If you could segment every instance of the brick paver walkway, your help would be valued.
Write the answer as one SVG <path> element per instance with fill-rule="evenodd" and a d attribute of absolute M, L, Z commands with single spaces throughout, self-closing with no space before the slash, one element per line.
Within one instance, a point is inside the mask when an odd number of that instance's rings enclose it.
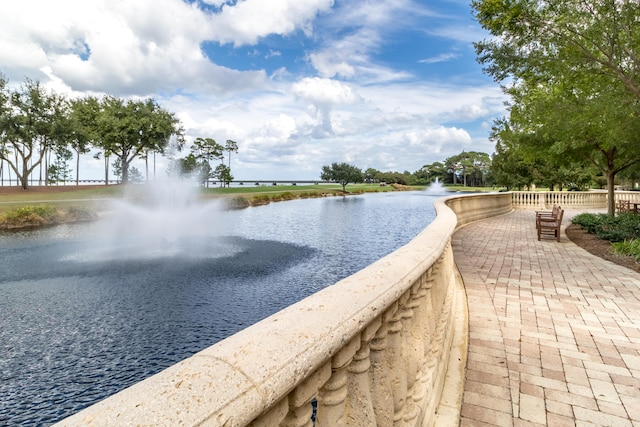
<path fill-rule="evenodd" d="M 509 214 L 471 224 L 459 230 L 453 237 L 454 254 L 464 280 L 469 304 L 469 350 L 460 426 L 640 426 L 640 274 L 593 256 L 574 244 L 563 234 L 560 243 L 550 239 L 537 242 L 533 211 L 517 210 Z M 566 212 L 566 218 L 577 212 Z"/>

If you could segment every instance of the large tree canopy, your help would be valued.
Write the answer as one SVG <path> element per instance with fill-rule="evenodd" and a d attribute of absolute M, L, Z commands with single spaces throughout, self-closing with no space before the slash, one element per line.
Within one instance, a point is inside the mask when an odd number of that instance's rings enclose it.
<path fill-rule="evenodd" d="M 363 181 L 364 176 L 360 168 L 346 163 L 332 163 L 330 166 L 326 165 L 322 167 L 321 176 L 321 180 L 336 182 L 342 185 L 343 191 L 346 191 L 346 185 L 350 183 L 358 183 Z"/>
<path fill-rule="evenodd" d="M 18 90 L 9 90 L 5 79 L 0 76 L 0 160 L 7 162 L 20 181 L 22 188 L 27 189 L 29 184 L 29 178 L 33 171 L 42 164 L 43 160 L 48 152 L 64 142 L 67 130 L 65 118 L 67 114 L 68 105 L 65 99 L 54 92 L 45 90 L 40 83 L 28 80 Z"/>
<path fill-rule="evenodd" d="M 106 154 L 115 155 L 119 161 L 122 172 L 122 183 L 128 182 L 129 165 L 134 159 L 142 156 L 151 151 L 163 153 L 169 142 L 171 136 L 176 135 L 181 139 L 182 132 L 177 118 L 171 113 L 163 109 L 152 99 L 147 99 L 142 101 L 132 100 L 125 101 L 119 98 L 109 96 L 99 101 L 99 109 L 96 119 L 96 132 L 97 138 L 96 145 L 102 148 Z"/>
<path fill-rule="evenodd" d="M 637 137 L 640 93 L 640 8 L 637 1 L 597 0 L 542 0 L 477 0 L 472 3 L 478 20 L 494 37 L 476 44 L 478 59 L 512 98 L 509 120 L 510 133 L 498 133 L 503 148 L 511 144 L 528 144 L 521 153 L 536 154 L 549 165 L 563 158 L 579 158 L 600 168 L 606 176 L 610 199 L 609 212 L 613 213 L 613 191 L 615 174 L 640 161 L 640 145 Z M 515 140 L 505 141 L 506 135 L 511 135 Z"/>
<path fill-rule="evenodd" d="M 557 78 L 568 71 L 580 72 L 587 75 L 606 74 L 622 82 L 629 93 L 640 99 L 640 10 L 638 0 L 474 0 L 472 4 L 477 20 L 495 37 L 476 44 L 479 60 L 486 66 L 486 70 L 499 82 L 509 78 L 546 81 Z"/>

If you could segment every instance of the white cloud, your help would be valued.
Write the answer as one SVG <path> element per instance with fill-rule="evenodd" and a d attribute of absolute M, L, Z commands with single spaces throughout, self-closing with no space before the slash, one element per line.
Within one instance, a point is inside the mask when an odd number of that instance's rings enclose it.
<path fill-rule="evenodd" d="M 318 13 L 328 11 L 333 5 L 333 0 L 283 0 L 275 1 L 253 0 L 243 0 L 232 6 L 223 6 L 221 14 L 212 16 L 209 34 L 212 39 L 222 44 L 231 43 L 237 46 L 248 44 L 254 44 L 261 38 L 272 34 L 285 35 L 301 29 L 309 34 L 311 23 Z"/>
<path fill-rule="evenodd" d="M 300 81 L 295 83 L 292 87 L 293 94 L 299 97 L 310 101 L 316 105 L 350 104 L 356 102 L 359 98 L 350 86 L 335 80 L 325 79 L 314 77 L 312 78 L 305 78 Z"/>
<path fill-rule="evenodd" d="M 4 71 L 12 78 L 22 79 L 25 75 L 35 78 L 42 78 L 41 70 L 45 68 L 75 90 L 113 93 L 146 95 L 161 92 L 170 92 L 179 87 L 186 91 L 202 91 L 222 94 L 238 90 L 246 90 L 264 85 L 266 77 L 264 71 L 238 71 L 219 66 L 209 61 L 201 51 L 200 45 L 208 35 L 208 29 L 212 26 L 211 17 L 192 5 L 177 0 L 156 0 L 118 1 L 96 0 L 90 1 L 63 0 L 54 2 L 23 0 L 4 8 L 0 20 L 4 33 L 0 46 L 0 63 L 9 65 Z"/>
<path fill-rule="evenodd" d="M 477 26 L 469 24 L 467 24 L 462 28 L 457 21 L 452 24 L 440 26 L 435 28 L 431 28 L 426 31 L 430 34 L 445 39 L 455 40 L 461 42 L 468 43 L 468 44 L 482 40 L 491 36 L 488 32 Z"/>
<path fill-rule="evenodd" d="M 360 98 L 350 86 L 335 80 L 325 79 L 315 77 L 313 78 L 305 78 L 300 81 L 295 83 L 292 87 L 292 93 L 296 96 L 311 103 L 314 112 L 320 121 L 312 130 L 310 136 L 314 138 L 324 138 L 329 137 L 335 134 L 334 124 L 332 118 L 332 110 L 337 106 L 344 106 L 358 102 Z"/>
<path fill-rule="evenodd" d="M 391 29 L 396 29 L 412 21 L 414 13 L 424 13 L 421 7 L 415 7 L 410 0 L 384 0 L 380 1 L 364 0 L 347 3 L 332 15 L 335 25 L 339 28 L 349 28 L 347 35 L 337 30 L 335 36 L 330 36 L 323 41 L 323 47 L 309 54 L 308 60 L 321 77 L 329 78 L 338 77 L 349 79 L 357 78 L 361 80 L 365 79 L 371 82 L 378 82 L 399 80 L 409 78 L 410 74 L 403 71 L 392 70 L 385 66 L 373 63 L 370 56 L 380 48 Z"/>
<path fill-rule="evenodd" d="M 417 61 L 420 63 L 430 64 L 449 61 L 450 60 L 458 58 L 461 55 L 454 53 L 444 53 L 438 55 L 434 57 L 427 58 Z"/>
<path fill-rule="evenodd" d="M 372 167 L 382 170 L 416 171 L 422 166 L 458 154 L 464 149 L 492 152 L 493 144 L 470 127 L 475 120 L 501 115 L 501 93 L 498 87 L 462 87 L 424 83 L 365 86 L 318 78 L 306 78 L 297 82 L 290 88 L 283 83 L 273 90 L 248 97 L 241 95 L 222 103 L 206 98 L 189 102 L 188 109 L 198 113 L 184 122 L 193 126 L 192 136 L 210 136 L 223 141 L 228 138 L 238 142 L 241 151 L 233 159 L 234 176 L 243 179 L 269 179 L 286 178 L 316 179 L 322 166 L 337 161 L 349 161 L 361 167 Z M 172 104 L 173 111 L 181 111 L 179 104 Z M 291 97 L 297 95 L 297 101 Z"/>
<path fill-rule="evenodd" d="M 0 17 L 0 69 L 16 84 L 26 77 L 41 79 L 51 88 L 76 95 L 87 93 L 108 93 L 120 96 L 152 96 L 181 119 L 190 140 L 198 136 L 237 140 L 240 152 L 232 158 L 233 175 L 242 179 L 317 179 L 321 166 L 336 161 L 349 161 L 360 166 L 388 170 L 416 170 L 424 164 L 438 161 L 471 147 L 492 147 L 485 136 L 487 123 L 504 112 L 502 92 L 491 83 L 470 85 L 435 84 L 428 78 L 422 78 L 392 60 L 383 62 L 376 57 L 398 33 L 408 28 L 438 35 L 438 42 L 472 39 L 479 29 L 452 25 L 427 26 L 422 18 L 442 19 L 425 8 L 423 2 L 408 0 L 353 0 L 334 4 L 334 0 L 237 0 L 202 0 L 190 3 L 182 0 L 24 0 L 7 2 Z M 276 64 L 267 71 L 237 61 L 253 50 L 256 64 Z M 102 161 L 87 160 L 87 168 L 99 179 L 104 168 Z M 201 51 L 203 42 L 228 44 L 208 56 Z M 453 59 L 453 54 L 443 54 L 420 61 L 426 64 Z M 442 50 L 466 55 L 472 50 L 446 46 Z M 411 67 L 426 54 L 417 53 Z M 243 50 L 234 48 L 258 43 Z M 454 81 L 447 76 L 436 81 Z"/>

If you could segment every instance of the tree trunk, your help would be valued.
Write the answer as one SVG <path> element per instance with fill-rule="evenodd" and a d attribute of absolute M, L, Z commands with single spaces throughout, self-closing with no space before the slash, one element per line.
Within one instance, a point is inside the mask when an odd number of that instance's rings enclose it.
<path fill-rule="evenodd" d="M 615 215 L 615 186 L 614 184 L 615 172 L 610 171 L 606 171 L 607 185 L 607 209 L 608 215 L 613 216 Z"/>
<path fill-rule="evenodd" d="M 19 176 L 20 182 L 23 189 L 28 189 L 28 179 L 29 175 L 28 170 L 28 159 L 25 157 L 23 157 L 22 173 Z"/>
<path fill-rule="evenodd" d="M 104 157 L 105 167 L 105 185 L 108 185 L 108 173 L 109 169 L 108 160 L 109 159 L 108 156 L 105 155 Z"/>
<path fill-rule="evenodd" d="M 76 186 L 80 185 L 79 184 L 79 170 L 80 156 L 80 152 L 78 151 L 76 151 L 77 155 L 76 164 Z"/>
<path fill-rule="evenodd" d="M 122 183 L 124 184 L 128 183 L 128 168 L 129 164 L 126 158 L 123 157 L 121 160 L 121 171 Z"/>
<path fill-rule="evenodd" d="M 28 179 L 29 175 L 23 172 L 19 177 L 21 186 L 24 190 L 27 190 L 29 186 L 28 181 Z"/>

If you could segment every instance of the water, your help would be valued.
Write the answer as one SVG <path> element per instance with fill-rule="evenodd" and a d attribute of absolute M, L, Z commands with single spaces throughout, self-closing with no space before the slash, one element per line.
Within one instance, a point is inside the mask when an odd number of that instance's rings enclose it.
<path fill-rule="evenodd" d="M 441 196 L 450 195 L 451 193 L 444 187 L 442 183 L 440 183 L 438 178 L 436 176 L 436 180 L 427 187 L 425 191 L 428 195 L 433 196 Z"/>
<path fill-rule="evenodd" d="M 426 191 L 289 201 L 224 213 L 212 205 L 195 204 L 186 225 L 179 214 L 164 219 L 165 228 L 135 220 L 132 211 L 117 221 L 94 224 L 65 225 L 47 229 L 0 235 L 0 425 L 48 425 L 159 371 L 305 297 L 357 271 L 409 241 L 434 218 L 433 197 Z M 151 212 L 139 212 L 141 220 Z M 162 235 L 154 241 L 144 240 Z"/>

